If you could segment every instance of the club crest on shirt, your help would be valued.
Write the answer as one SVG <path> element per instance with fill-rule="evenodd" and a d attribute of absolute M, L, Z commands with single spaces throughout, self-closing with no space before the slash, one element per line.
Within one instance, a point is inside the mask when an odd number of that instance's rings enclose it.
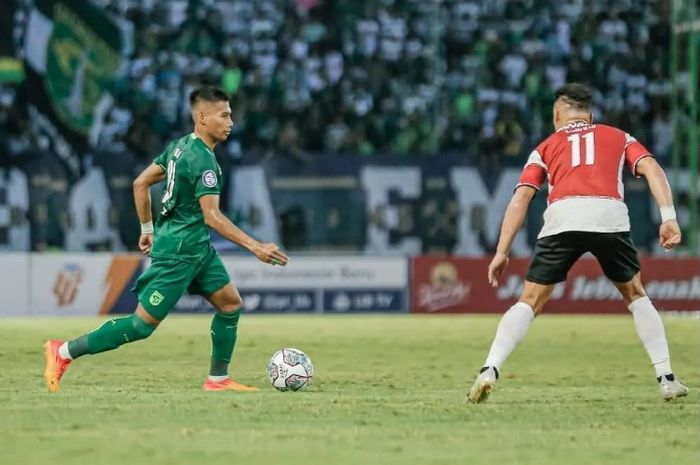
<path fill-rule="evenodd" d="M 156 290 L 151 295 L 149 299 L 149 303 L 154 306 L 158 306 L 164 299 L 164 297 L 160 292 Z"/>
<path fill-rule="evenodd" d="M 215 187 L 217 184 L 217 178 L 215 172 L 212 170 L 206 170 L 202 175 L 202 183 L 207 187 Z"/>

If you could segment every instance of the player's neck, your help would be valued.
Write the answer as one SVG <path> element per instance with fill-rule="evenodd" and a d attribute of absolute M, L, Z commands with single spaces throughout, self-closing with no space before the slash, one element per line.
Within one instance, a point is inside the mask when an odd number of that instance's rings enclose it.
<path fill-rule="evenodd" d="M 572 117 L 568 119 L 567 119 L 561 123 L 561 125 L 557 128 L 556 129 L 557 131 L 563 128 L 573 124 L 580 123 L 591 124 L 591 121 L 584 117 Z"/>
<path fill-rule="evenodd" d="M 204 134 L 196 129 L 193 131 L 195 135 L 196 136 L 201 140 L 213 151 L 216 146 L 218 142 L 215 139 L 208 137 Z"/>

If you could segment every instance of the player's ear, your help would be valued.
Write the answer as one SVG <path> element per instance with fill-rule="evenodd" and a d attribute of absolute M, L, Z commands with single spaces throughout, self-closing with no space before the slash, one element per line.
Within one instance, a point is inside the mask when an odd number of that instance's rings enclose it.
<path fill-rule="evenodd" d="M 198 124 L 202 124 L 202 120 L 203 114 L 202 112 L 198 110 L 192 109 L 191 112 L 193 123 Z"/>

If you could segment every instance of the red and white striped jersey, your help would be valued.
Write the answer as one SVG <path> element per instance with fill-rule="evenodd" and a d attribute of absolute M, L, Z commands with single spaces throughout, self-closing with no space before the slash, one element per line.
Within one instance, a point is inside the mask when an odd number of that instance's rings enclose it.
<path fill-rule="evenodd" d="M 545 237 L 567 231 L 622 232 L 630 230 L 628 210 L 624 202 L 624 190 L 622 180 L 622 171 L 625 164 L 636 176 L 636 164 L 643 158 L 651 155 L 647 149 L 627 133 L 611 126 L 581 122 L 574 122 L 563 127 L 539 144 L 529 157 L 521 175 L 518 187 L 525 185 L 539 189 L 547 179 L 549 185 L 548 206 L 544 214 L 544 225 L 538 237 Z"/>

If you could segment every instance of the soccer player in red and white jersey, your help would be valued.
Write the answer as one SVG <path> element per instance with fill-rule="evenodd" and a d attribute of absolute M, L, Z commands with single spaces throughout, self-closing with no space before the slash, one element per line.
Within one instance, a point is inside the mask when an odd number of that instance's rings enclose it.
<path fill-rule="evenodd" d="M 659 314 L 646 294 L 640 278 L 640 267 L 637 253 L 631 238 L 628 211 L 623 199 L 622 171 L 626 167 L 636 176 L 644 176 L 660 209 L 662 221 L 659 232 L 659 241 L 662 247 L 670 250 L 681 242 L 681 233 L 676 218 L 671 191 L 664 172 L 646 148 L 624 131 L 605 125 L 592 123 L 592 91 L 584 85 L 572 82 L 557 90 L 553 110 L 554 132 L 530 154 L 505 215 L 496 252 L 488 268 L 488 280 L 495 288 L 506 267 L 513 240 L 525 219 L 529 204 L 546 180 L 549 186 L 548 205 L 519 301 L 503 315 L 485 362 L 469 393 L 468 400 L 477 403 L 487 399 L 497 380 L 502 365 L 524 336 L 531 322 L 543 309 L 556 284 L 565 280 L 569 270 L 584 253 L 589 252 L 596 257 L 604 273 L 618 289 L 633 316 L 637 332 L 654 366 L 662 398 L 668 400 L 687 395 L 689 389 L 673 375 L 664 327 Z"/>

